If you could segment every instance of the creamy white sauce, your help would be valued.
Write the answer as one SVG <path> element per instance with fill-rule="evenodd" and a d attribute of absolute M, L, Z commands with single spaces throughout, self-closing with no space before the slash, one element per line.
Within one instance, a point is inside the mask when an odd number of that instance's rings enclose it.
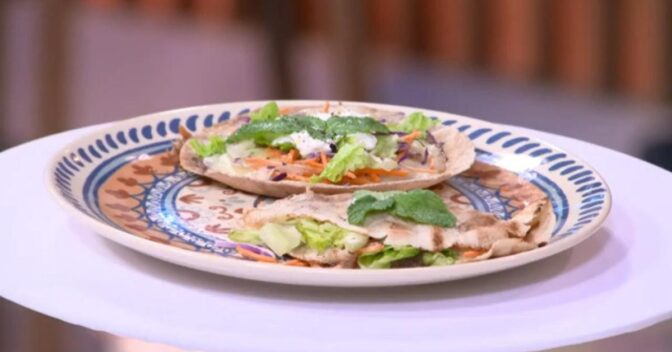
<path fill-rule="evenodd" d="M 302 157 L 311 153 L 328 152 L 331 150 L 330 145 L 328 142 L 313 138 L 306 130 L 293 133 L 287 136 L 279 137 L 272 142 L 272 145 L 280 145 L 286 143 L 290 143 L 294 145 L 301 155 Z"/>
<path fill-rule="evenodd" d="M 219 172 L 224 173 L 235 173 L 236 171 L 232 158 L 226 154 L 222 154 L 218 155 L 215 155 L 207 157 L 203 159 L 203 164 L 210 170 Z"/>
<path fill-rule="evenodd" d="M 311 115 L 309 116 L 313 116 L 325 121 L 329 119 L 332 115 L 331 113 L 327 112 L 313 112 L 309 114 Z"/>

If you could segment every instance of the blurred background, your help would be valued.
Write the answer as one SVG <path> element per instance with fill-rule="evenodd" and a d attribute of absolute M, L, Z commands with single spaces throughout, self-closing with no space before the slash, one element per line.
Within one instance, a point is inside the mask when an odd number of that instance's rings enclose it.
<path fill-rule="evenodd" d="M 553 132 L 600 144 L 672 169 L 672 2 L 661 0 L 181 0 L 0 0 L 0 150 L 55 132 L 185 106 L 242 100 L 295 98 L 360 100 L 417 106 Z M 0 351 L 178 351 L 170 347 L 116 337 L 69 325 L 29 311 L 0 299 Z M 672 351 L 672 323 L 664 323 L 644 331 L 566 349 L 561 351 L 628 351 L 637 348 L 652 351 Z"/>

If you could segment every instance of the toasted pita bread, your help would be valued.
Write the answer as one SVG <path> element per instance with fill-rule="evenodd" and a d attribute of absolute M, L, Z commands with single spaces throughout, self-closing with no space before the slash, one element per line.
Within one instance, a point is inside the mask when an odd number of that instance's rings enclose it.
<path fill-rule="evenodd" d="M 268 172 L 261 172 L 242 175 L 231 173 L 225 173 L 209 169 L 191 147 L 189 140 L 182 144 L 180 151 L 180 164 L 185 170 L 214 180 L 236 189 L 251 193 L 280 198 L 289 195 L 303 193 L 308 186 L 313 192 L 327 194 L 349 193 L 364 189 L 376 191 L 405 190 L 430 187 L 466 170 L 472 165 L 475 159 L 475 147 L 469 138 L 452 127 L 440 125 L 429 131 L 435 136 L 445 159 L 438 162 L 442 167 L 442 171 L 434 174 L 426 173 L 414 173 L 409 177 L 397 180 L 385 180 L 381 182 L 361 185 L 338 185 L 322 183 L 311 185 L 307 182 L 290 180 L 272 181 Z M 235 118 L 208 129 L 201 133 L 192 137 L 200 141 L 205 141 L 212 134 L 227 135 L 231 134 L 246 122 L 241 118 Z M 358 106 L 348 107 L 349 111 L 355 109 L 355 113 L 365 114 L 387 122 L 396 121 L 403 117 L 401 113 L 387 112 Z M 318 108 L 312 107 L 306 108 L 295 108 L 293 112 L 310 114 Z M 336 104 L 330 111 L 337 112 L 344 107 Z"/>
<path fill-rule="evenodd" d="M 534 249 L 545 244 L 549 241 L 556 220 L 550 202 L 547 198 L 536 201 L 519 210 L 510 220 L 502 220 L 492 214 L 464 208 L 448 203 L 448 207 L 459 220 L 455 228 L 444 228 L 428 225 L 410 223 L 385 214 L 371 216 L 363 226 L 350 225 L 347 220 L 347 209 L 352 199 L 352 195 L 342 194 L 329 196 L 310 193 L 311 192 L 286 198 L 256 209 L 248 210 L 243 217 L 244 226 L 251 228 L 259 228 L 268 222 L 283 221 L 288 219 L 306 217 L 321 221 L 328 221 L 349 230 L 367 235 L 385 244 L 397 247 L 408 245 L 428 251 L 439 251 L 449 248 L 468 248 L 482 251 L 482 254 L 472 258 L 461 257 L 457 262 L 467 262 L 484 260 L 493 257 L 500 257 Z M 290 253 L 300 259 L 331 265 L 342 260 L 348 264 L 352 263 L 352 255 L 348 255 L 347 251 L 335 250 L 321 254 L 306 248 Z"/>

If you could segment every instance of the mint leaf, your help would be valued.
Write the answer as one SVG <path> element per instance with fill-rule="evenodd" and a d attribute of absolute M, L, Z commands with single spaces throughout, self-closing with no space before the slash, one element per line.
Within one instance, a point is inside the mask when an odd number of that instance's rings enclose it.
<path fill-rule="evenodd" d="M 382 123 L 370 117 L 361 117 L 340 116 L 336 117 L 331 117 L 327 120 L 326 131 L 326 135 L 330 138 L 334 138 L 338 136 L 345 136 L 352 133 L 385 134 L 390 133 L 389 128 Z"/>
<path fill-rule="evenodd" d="M 435 225 L 445 227 L 454 227 L 456 223 L 456 219 L 454 215 L 449 212 L 442 199 L 433 192 L 428 190 L 413 190 L 395 196 L 395 205 L 390 214 L 396 217 L 413 221 L 418 223 Z"/>
<path fill-rule="evenodd" d="M 257 145 L 266 146 L 271 144 L 276 138 L 288 135 L 305 130 L 314 138 L 324 140 L 325 138 L 324 131 L 326 127 L 326 122 L 315 117 L 301 116 L 288 116 L 280 119 L 256 121 L 244 125 L 231 135 L 228 139 L 230 143 L 234 143 L 245 140 L 253 140 Z"/>
<path fill-rule="evenodd" d="M 250 115 L 250 119 L 252 122 L 273 120 L 280 116 L 280 111 L 278 106 L 276 102 L 269 102 L 262 107 L 258 110 L 251 113 Z"/>
<path fill-rule="evenodd" d="M 347 209 L 348 221 L 353 224 L 362 225 L 370 214 L 384 212 L 401 219 L 417 223 L 435 225 L 443 227 L 454 227 L 457 221 L 454 215 L 449 212 L 442 199 L 433 192 L 426 190 L 414 190 L 406 192 L 395 191 L 387 192 L 380 192 L 362 191 L 355 192 L 353 202 Z"/>
<path fill-rule="evenodd" d="M 347 213 L 349 223 L 359 225 L 363 224 L 369 214 L 380 212 L 388 210 L 394 206 L 395 201 L 393 197 L 382 199 L 378 199 L 371 195 L 365 195 L 356 199 L 349 207 Z"/>

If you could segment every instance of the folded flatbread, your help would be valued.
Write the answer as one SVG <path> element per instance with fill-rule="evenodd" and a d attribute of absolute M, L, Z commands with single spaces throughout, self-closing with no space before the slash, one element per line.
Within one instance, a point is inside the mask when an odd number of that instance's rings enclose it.
<path fill-rule="evenodd" d="M 180 164 L 184 169 L 246 192 L 275 197 L 283 197 L 304 192 L 308 186 L 313 192 L 325 194 L 347 193 L 363 189 L 380 191 L 413 189 L 430 187 L 466 170 L 471 166 L 475 158 L 475 148 L 469 138 L 455 129 L 438 123 L 422 132 L 427 138 L 411 138 L 419 132 L 359 133 L 337 136 L 342 141 L 314 139 L 304 131 L 277 138 L 272 143 L 284 140 L 295 150 L 286 153 L 277 151 L 272 144 L 262 147 L 250 141 L 238 142 L 224 154 L 202 157 L 194 147 L 194 143 L 204 145 L 214 136 L 225 139 L 250 123 L 248 116 L 241 116 L 224 122 L 193 136 L 182 144 L 180 152 Z M 321 119 L 345 117 L 367 117 L 389 126 L 403 120 L 403 114 L 359 106 L 335 105 L 326 109 L 322 107 L 302 107 L 285 110 L 285 114 L 296 118 L 317 116 Z M 351 136 L 360 137 L 362 145 L 370 144 L 367 154 L 371 160 L 342 171 L 343 176 L 335 180 L 328 175 L 317 181 L 321 173 L 328 174 L 325 170 L 337 169 L 337 164 L 332 167 L 331 163 L 339 158 L 343 138 Z M 392 151 L 387 151 L 387 157 L 375 155 L 382 138 L 393 141 Z"/>

